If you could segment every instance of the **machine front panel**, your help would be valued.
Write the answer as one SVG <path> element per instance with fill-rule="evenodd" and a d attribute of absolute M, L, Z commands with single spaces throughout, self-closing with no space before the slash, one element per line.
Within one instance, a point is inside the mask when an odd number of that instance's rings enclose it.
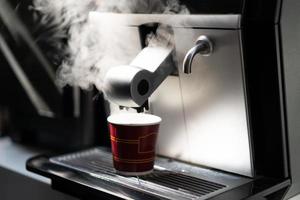
<path fill-rule="evenodd" d="M 160 134 L 158 140 L 158 153 L 162 155 L 202 165 L 248 176 L 253 176 L 253 172 L 251 152 L 251 143 L 249 135 L 244 82 L 243 73 L 243 67 L 239 33 L 239 30 L 219 30 L 174 28 L 176 50 L 179 72 L 179 77 L 172 76 L 167 79 L 154 95 L 151 102 L 151 106 L 153 113 L 162 117 L 163 121 L 161 125 Z M 208 57 L 196 55 L 193 62 L 191 74 L 183 74 L 181 67 L 185 54 L 195 45 L 195 42 L 200 35 L 205 35 L 211 38 L 214 44 L 214 52 Z"/>

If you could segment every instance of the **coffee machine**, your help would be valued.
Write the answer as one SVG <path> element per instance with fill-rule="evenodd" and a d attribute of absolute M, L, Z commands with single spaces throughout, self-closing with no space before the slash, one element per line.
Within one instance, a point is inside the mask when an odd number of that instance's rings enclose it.
<path fill-rule="evenodd" d="M 125 66 L 113 68 L 108 72 L 105 80 L 104 93 L 111 102 L 111 113 L 118 112 L 120 107 L 132 107 L 139 111 L 146 110 L 163 118 L 158 139 L 156 164 L 153 174 L 140 177 L 125 177 L 114 173 L 109 148 L 99 147 L 69 154 L 50 157 L 40 156 L 30 159 L 27 163 L 27 169 L 44 176 L 51 178 L 53 188 L 80 198 L 159 199 L 287 199 L 299 193 L 300 176 L 298 171 L 300 161 L 297 155 L 300 150 L 297 144 L 300 139 L 298 133 L 299 126 L 297 122 L 299 118 L 299 74 L 297 54 L 300 46 L 296 43 L 299 33 L 297 28 L 300 23 L 297 11 L 300 7 L 300 3 L 295 0 L 259 1 L 248 0 L 216 1 L 181 1 L 192 11 L 190 15 L 144 14 L 122 14 L 90 13 L 90 19 L 96 23 L 102 20 L 110 20 L 125 30 L 123 41 L 134 37 L 137 51 L 132 55 L 132 62 Z M 162 48 L 157 47 L 150 49 L 143 44 L 145 33 L 145 26 L 150 24 L 163 24 L 171 27 L 174 45 Z"/>

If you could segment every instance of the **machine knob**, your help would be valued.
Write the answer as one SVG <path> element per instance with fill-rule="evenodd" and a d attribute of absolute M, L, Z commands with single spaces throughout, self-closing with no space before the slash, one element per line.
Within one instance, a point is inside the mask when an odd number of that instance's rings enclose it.
<path fill-rule="evenodd" d="M 203 56 L 210 56 L 213 51 L 213 44 L 210 39 L 206 36 L 202 35 L 197 39 L 196 44 L 194 47 L 189 50 L 184 59 L 183 64 L 183 72 L 187 74 L 191 74 L 191 69 L 194 57 L 198 53 Z"/>

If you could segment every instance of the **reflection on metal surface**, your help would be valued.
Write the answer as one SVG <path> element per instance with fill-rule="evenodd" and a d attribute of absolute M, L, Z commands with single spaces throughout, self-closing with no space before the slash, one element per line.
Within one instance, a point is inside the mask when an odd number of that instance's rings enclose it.
<path fill-rule="evenodd" d="M 239 15 L 228 14 L 224 15 L 187 15 L 181 14 L 183 15 L 159 14 L 120 14 L 110 13 L 90 12 L 89 17 L 96 20 L 103 20 L 107 21 L 108 19 L 112 21 L 121 25 L 128 26 L 138 26 L 149 23 L 154 23 L 152 22 L 159 23 L 169 25 L 173 27 L 178 27 L 195 28 L 193 27 L 202 28 L 216 28 L 220 29 L 223 28 L 232 29 L 236 29 L 240 27 L 241 19 L 240 21 L 241 16 Z"/>
<path fill-rule="evenodd" d="M 112 156 L 110 153 L 98 148 L 88 150 L 56 157 L 50 159 L 51 162 L 92 176 L 108 182 L 124 186 L 124 187 L 136 190 L 162 198 L 175 199 L 205 199 L 251 181 L 251 179 L 249 179 L 201 168 L 170 160 L 161 158 L 157 158 L 154 172 L 149 175 L 138 177 L 126 177 L 116 174 L 112 164 Z"/>
<path fill-rule="evenodd" d="M 247 116 L 242 64 L 238 30 L 216 30 L 192 29 L 174 28 L 176 52 L 178 63 L 182 63 L 184 57 L 190 48 L 194 47 L 194 42 L 201 35 L 208 35 L 214 42 L 214 53 L 207 57 L 195 56 L 193 64 L 193 74 L 186 75 L 179 67 L 179 78 L 175 77 L 169 77 L 163 85 L 156 91 L 155 95 L 150 102 L 153 113 L 163 118 L 158 140 L 158 154 L 206 166 L 252 177 L 253 171 Z"/>

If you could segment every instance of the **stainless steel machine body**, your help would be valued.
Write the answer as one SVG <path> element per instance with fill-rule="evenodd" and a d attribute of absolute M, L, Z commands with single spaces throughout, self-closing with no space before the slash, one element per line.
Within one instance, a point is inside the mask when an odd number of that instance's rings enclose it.
<path fill-rule="evenodd" d="M 138 37 L 139 33 L 137 28 L 150 20 L 171 26 L 174 33 L 175 60 L 178 65 L 178 76 L 168 76 L 160 86 L 158 86 L 149 100 L 150 112 L 159 116 L 163 119 L 160 128 L 157 149 L 157 154 L 192 163 L 252 177 L 254 175 L 251 154 L 251 143 L 248 126 L 246 93 L 245 89 L 243 58 L 240 29 L 240 16 L 236 15 L 222 16 L 196 15 L 198 16 L 186 15 L 173 16 L 167 15 L 150 15 L 103 14 L 91 13 L 92 21 L 111 18 L 119 26 L 127 26 L 128 32 L 132 32 L 132 37 Z M 200 35 L 205 35 L 212 41 L 214 48 L 210 56 L 202 56 L 196 55 L 191 64 L 193 69 L 191 74 L 185 74 L 181 68 L 184 59 L 188 51 L 195 46 L 197 39 Z M 127 69 L 128 75 L 131 70 L 124 67 L 118 74 L 116 70 L 122 67 L 110 69 L 108 79 L 112 80 L 110 71 L 116 71 L 114 80 L 118 78 L 123 81 Z M 146 59 L 138 64 L 148 66 L 147 59 L 155 59 L 151 53 L 143 55 Z M 119 105 L 126 106 L 120 95 Z M 149 79 L 147 75 L 140 75 L 139 79 Z M 131 41 L 127 38 L 123 41 Z M 111 95 L 107 95 L 110 101 Z M 116 102 L 114 97 L 112 102 Z"/>

